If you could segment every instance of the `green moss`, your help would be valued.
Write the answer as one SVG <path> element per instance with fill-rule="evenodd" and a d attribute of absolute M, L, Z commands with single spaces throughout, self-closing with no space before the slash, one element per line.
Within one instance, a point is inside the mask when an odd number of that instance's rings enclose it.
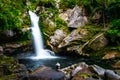
<path fill-rule="evenodd" d="M 89 40 L 95 35 L 100 32 L 100 28 L 95 26 L 90 25 L 86 25 L 88 26 L 81 27 L 77 29 L 78 32 L 82 32 L 81 31 L 88 33 L 86 34 L 90 34 L 85 36 L 84 37 L 84 38 L 80 40 L 83 42 L 87 42 Z"/>
<path fill-rule="evenodd" d="M 12 57 L 8 57 L 3 55 L 4 56 L 0 56 L 0 67 L 1 65 L 0 70 L 2 74 L 3 72 L 2 78 L 1 76 L 0 80 L 4 80 L 7 79 L 12 80 L 16 78 L 17 77 L 15 73 L 14 74 L 14 70 L 20 68 L 20 64 L 17 63 Z"/>
<path fill-rule="evenodd" d="M 60 30 L 62 30 L 68 34 L 70 33 L 68 26 L 63 26 L 65 25 L 61 26 Z"/>
<path fill-rule="evenodd" d="M 4 56 L 0 56 L 1 57 L 0 60 L 0 65 L 9 64 L 10 64 L 14 63 L 14 59 L 10 57 Z"/>
<path fill-rule="evenodd" d="M 1 77 L 0 76 L 0 80 L 18 80 L 16 75 L 14 74 L 10 74 L 12 75 L 5 75 Z"/>
<path fill-rule="evenodd" d="M 67 24 L 64 20 L 59 17 L 56 17 L 55 21 L 57 28 L 58 29 L 64 26 L 67 26 Z"/>
<path fill-rule="evenodd" d="M 81 73 L 79 76 L 83 77 L 85 80 L 85 78 L 89 78 L 90 76 L 90 74 L 86 73 Z"/>

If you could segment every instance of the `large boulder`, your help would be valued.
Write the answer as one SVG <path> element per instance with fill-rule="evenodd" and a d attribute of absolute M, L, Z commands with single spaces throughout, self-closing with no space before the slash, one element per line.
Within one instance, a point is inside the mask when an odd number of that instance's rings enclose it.
<path fill-rule="evenodd" d="M 70 34 L 65 38 L 63 40 L 61 44 L 60 43 L 58 47 L 60 48 L 73 44 L 77 44 L 74 42 L 78 41 L 82 40 L 81 41 L 87 38 L 89 37 L 87 36 L 91 33 L 86 29 L 76 29 L 78 30 L 74 30 L 70 33 L 72 34 Z"/>
<path fill-rule="evenodd" d="M 73 70 L 73 72 L 72 72 L 72 80 L 97 80 L 100 79 L 101 80 L 100 77 L 96 75 L 94 72 L 94 70 L 92 70 L 90 69 L 90 66 L 85 63 L 79 63 L 78 66 Z M 96 71 L 99 71 L 98 73 L 99 74 L 100 71 L 99 70 L 101 70 L 101 68 L 100 67 L 98 68 L 95 67 L 95 69 Z M 93 77 L 94 75 L 95 77 Z M 100 68 L 100 69 L 99 68 Z"/>
<path fill-rule="evenodd" d="M 94 64 L 95 65 L 89 65 L 84 62 L 80 62 L 80 63 L 72 65 L 68 67 L 61 69 L 61 71 L 65 73 L 67 78 L 67 80 L 120 80 L 120 75 L 116 73 L 112 70 L 105 69 L 99 66 Z"/>
<path fill-rule="evenodd" d="M 84 26 L 86 27 L 81 27 L 72 31 L 67 37 L 66 36 L 58 46 L 58 48 L 61 48 L 59 49 L 64 48 L 67 50 L 65 51 L 74 51 L 79 54 L 82 55 L 80 54 L 84 55 L 83 49 L 86 47 L 90 48 L 94 50 L 99 50 L 103 48 L 103 47 L 107 45 L 107 40 L 104 35 L 103 33 L 94 34 L 97 33 L 97 30 L 91 29 L 94 27 L 92 26 L 87 27 L 89 26 Z M 98 45 L 99 43 L 99 47 Z M 97 48 L 96 46 L 97 44 Z"/>
<path fill-rule="evenodd" d="M 14 73 L 17 77 L 18 78 L 22 80 L 26 78 L 26 76 L 27 78 L 29 73 L 28 70 L 25 65 L 21 64 L 19 64 L 19 67 L 13 70 L 15 71 L 13 71 Z"/>
<path fill-rule="evenodd" d="M 47 42 L 48 46 L 49 45 L 53 51 L 57 53 L 61 51 L 62 50 L 57 47 L 62 41 L 66 36 L 66 34 L 63 30 L 59 30 L 59 29 L 55 31 L 53 36 L 50 36 L 50 40 L 48 41 Z"/>
<path fill-rule="evenodd" d="M 84 9 L 82 7 L 76 6 L 75 6 L 71 12 L 70 14 L 69 12 L 68 18 L 67 22 L 68 20 L 68 27 L 75 28 L 82 27 L 80 26 L 85 26 L 85 23 L 86 25 L 88 21 L 86 16 L 85 15 Z"/>
<path fill-rule="evenodd" d="M 113 71 L 111 70 L 106 70 L 104 74 L 105 74 L 105 80 L 120 80 L 120 76 Z"/>
<path fill-rule="evenodd" d="M 110 59 L 118 57 L 120 57 L 119 52 L 117 51 L 110 51 L 106 53 L 102 58 L 103 59 Z"/>
<path fill-rule="evenodd" d="M 8 57 L 3 55 L 4 56 L 0 56 L 0 80 L 22 80 L 26 77 L 28 76 L 28 71 L 26 67 L 26 66 L 23 65 L 18 63 L 16 59 L 15 61 L 12 57 Z"/>
<path fill-rule="evenodd" d="M 92 40 L 93 41 L 89 41 L 91 42 L 87 45 L 92 49 L 96 51 L 99 50 L 100 50 L 107 45 L 108 41 L 106 37 L 105 37 L 103 33 L 99 33 L 101 34 L 98 34 L 95 36 L 94 37 Z"/>
<path fill-rule="evenodd" d="M 52 44 L 54 46 L 58 46 L 58 44 L 60 44 L 62 40 L 66 37 L 66 33 L 62 30 L 56 30 L 54 33 L 54 35 L 50 37 L 50 44 Z"/>
<path fill-rule="evenodd" d="M 59 71 L 57 71 L 49 67 L 43 66 L 42 66 L 38 68 L 31 73 L 29 77 L 29 80 L 65 80 L 65 74 L 63 72 Z"/>

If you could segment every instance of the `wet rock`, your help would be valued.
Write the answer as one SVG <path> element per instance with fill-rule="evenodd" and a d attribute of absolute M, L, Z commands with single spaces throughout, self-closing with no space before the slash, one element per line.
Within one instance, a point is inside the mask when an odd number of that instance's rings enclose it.
<path fill-rule="evenodd" d="M 105 80 L 120 80 L 120 76 L 113 71 L 111 70 L 106 70 L 105 73 Z"/>
<path fill-rule="evenodd" d="M 72 80 L 89 80 L 93 78 L 92 77 L 93 73 L 89 70 L 88 65 L 84 63 L 80 63 L 73 72 L 72 75 L 73 73 L 72 78 Z M 75 73 L 75 74 L 74 75 L 74 73 Z M 93 79 L 94 80 L 94 77 Z"/>
<path fill-rule="evenodd" d="M 61 69 L 62 72 L 64 72 L 67 78 L 67 80 L 120 80 L 120 75 L 111 70 L 107 70 L 97 65 L 87 65 L 86 63 L 82 62 L 80 62 L 80 63 L 72 65 L 68 67 Z M 119 70 L 115 71 L 118 72 L 119 72 Z"/>
<path fill-rule="evenodd" d="M 24 64 L 19 64 L 19 68 L 15 69 L 14 70 L 15 75 L 16 74 L 18 78 L 22 80 L 23 79 L 27 77 L 28 77 L 28 71 L 26 67 L 27 66 L 22 65 Z"/>
<path fill-rule="evenodd" d="M 88 22 L 87 17 L 86 18 L 84 11 L 83 13 L 84 9 L 82 7 L 76 6 L 75 6 L 73 10 L 72 10 L 70 14 L 69 12 L 68 21 L 68 27 L 77 28 L 82 26 L 86 26 L 84 25 Z"/>
<path fill-rule="evenodd" d="M 71 76 L 75 76 L 79 71 L 85 68 L 88 68 L 88 65 L 83 62 L 79 63 L 78 65 L 73 71 Z"/>
<path fill-rule="evenodd" d="M 106 54 L 102 59 L 109 59 L 117 57 L 117 55 L 120 53 L 116 51 L 111 51 L 107 53 Z"/>
<path fill-rule="evenodd" d="M 29 79 L 30 80 L 64 80 L 65 78 L 65 74 L 62 72 L 54 70 L 48 67 L 42 66 L 43 67 L 39 67 L 37 70 L 33 71 L 34 72 L 30 74 Z"/>
<path fill-rule="evenodd" d="M 120 74 L 120 69 L 116 69 L 115 71 L 119 76 Z"/>
<path fill-rule="evenodd" d="M 104 76 L 105 69 L 99 66 L 95 65 L 91 65 L 90 67 L 89 65 L 90 70 L 94 72 L 98 75 L 102 77 Z"/>
<path fill-rule="evenodd" d="M 88 45 L 90 48 L 96 51 L 96 50 L 100 50 L 107 45 L 108 41 L 106 37 L 105 37 L 103 33 L 96 35 L 94 39 L 93 38 L 93 42 L 92 40 Z"/>
<path fill-rule="evenodd" d="M 56 30 L 54 33 L 54 35 L 50 37 L 50 43 L 55 46 L 59 46 L 57 45 L 66 37 L 66 33 L 62 30 Z"/>
<path fill-rule="evenodd" d="M 34 70 L 31 74 L 31 75 L 36 74 L 42 71 L 47 70 L 51 70 L 51 68 L 49 67 L 47 67 L 43 65 L 39 67 Z"/>
<path fill-rule="evenodd" d="M 67 79 L 69 80 L 71 76 L 71 74 L 73 71 L 78 65 L 79 64 L 73 64 L 73 65 L 66 67 L 60 70 L 61 71 L 65 73 Z"/>

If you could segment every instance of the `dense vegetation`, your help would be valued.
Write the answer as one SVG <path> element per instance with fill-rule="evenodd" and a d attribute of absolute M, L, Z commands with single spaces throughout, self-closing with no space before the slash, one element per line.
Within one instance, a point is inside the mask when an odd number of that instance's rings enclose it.
<path fill-rule="evenodd" d="M 65 21 L 60 18 L 59 17 L 59 12 L 58 8 L 56 8 L 55 4 L 55 0 L 18 0 L 20 1 L 12 0 L 0 0 L 0 11 L 1 9 L 0 18 L 0 22 L 1 20 L 0 26 L 0 30 L 5 30 L 16 29 L 16 28 L 21 31 L 23 27 L 28 27 L 30 26 L 30 22 L 29 17 L 28 15 L 24 16 L 22 15 L 26 13 L 28 9 L 33 11 L 34 10 L 35 10 L 38 5 L 40 6 L 44 6 L 45 8 L 45 10 L 41 13 L 40 14 L 36 12 L 37 14 L 41 16 L 41 21 L 39 22 L 41 27 L 42 27 L 42 31 L 44 35 L 46 37 L 52 34 L 55 30 L 60 28 L 66 30 L 68 30 L 66 26 L 67 26 Z M 89 18 L 89 24 L 94 25 L 92 24 L 96 24 L 98 26 L 106 28 L 106 27 L 110 29 L 106 31 L 106 35 L 110 40 L 110 42 L 116 44 L 114 45 L 119 45 L 120 43 L 119 41 L 120 37 L 120 31 L 119 27 L 120 23 L 120 15 L 119 17 L 120 11 L 120 1 L 118 0 L 83 0 L 60 0 L 60 9 L 64 9 L 65 10 L 68 8 L 72 8 L 76 5 L 78 5 L 84 7 L 86 13 Z M 97 12 L 101 12 L 99 13 L 103 16 L 97 21 L 93 20 L 93 14 Z M 44 22 L 45 19 L 49 17 L 53 22 L 57 23 L 56 24 L 56 26 L 52 26 L 47 23 Z M 50 17 L 49 16 L 52 12 L 53 16 Z M 48 30 L 46 30 L 47 27 L 45 26 L 49 26 Z M 21 35 L 23 36 L 28 36 L 28 34 L 26 35 Z M 22 31 L 21 33 L 23 33 Z M 22 37 L 24 38 L 26 37 Z"/>
<path fill-rule="evenodd" d="M 20 22 L 22 13 L 24 10 L 25 6 L 25 2 L 18 1 L 14 0 L 0 0 L 0 11 L 1 9 L 0 18 L 0 22 L 1 20 L 0 27 L 1 25 L 0 29 L 3 30 L 15 28 L 19 28 L 19 30 L 22 26 L 22 22 L 21 21 Z"/>

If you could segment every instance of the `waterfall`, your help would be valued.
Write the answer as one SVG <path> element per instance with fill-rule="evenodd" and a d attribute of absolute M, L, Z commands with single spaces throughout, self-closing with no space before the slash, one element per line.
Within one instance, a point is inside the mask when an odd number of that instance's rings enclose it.
<path fill-rule="evenodd" d="M 33 41 L 35 49 L 36 56 L 31 58 L 35 59 L 39 59 L 50 58 L 55 58 L 54 54 L 55 53 L 49 50 L 45 50 L 44 47 L 42 36 L 41 32 L 40 31 L 39 24 L 38 26 L 39 17 L 34 13 L 30 11 L 29 12 L 29 13 L 32 25 L 31 28 L 32 35 L 33 37 Z"/>

